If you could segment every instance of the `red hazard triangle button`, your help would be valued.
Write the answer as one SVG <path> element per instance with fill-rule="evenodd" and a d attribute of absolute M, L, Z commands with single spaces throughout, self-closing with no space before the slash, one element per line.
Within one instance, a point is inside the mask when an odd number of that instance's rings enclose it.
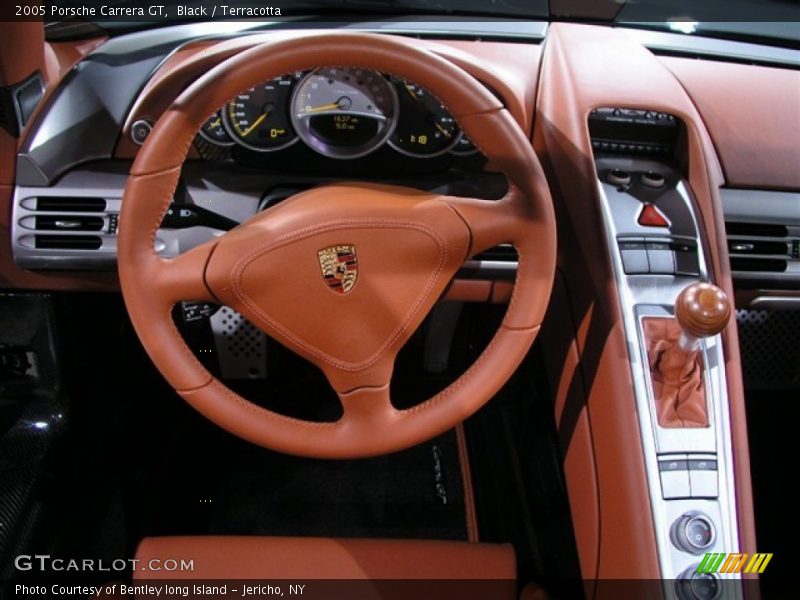
<path fill-rule="evenodd" d="M 650 227 L 668 227 L 669 223 L 667 219 L 659 209 L 654 205 L 649 203 L 645 203 L 642 210 L 639 215 L 637 220 L 640 225 Z"/>

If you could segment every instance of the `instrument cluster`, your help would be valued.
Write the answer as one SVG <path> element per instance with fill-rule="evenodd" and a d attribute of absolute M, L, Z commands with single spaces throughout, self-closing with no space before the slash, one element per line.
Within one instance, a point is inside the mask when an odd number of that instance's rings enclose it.
<path fill-rule="evenodd" d="M 386 145 L 404 155 L 421 158 L 435 157 L 447 153 L 466 155 L 477 153 L 477 149 L 462 133 L 453 117 L 439 101 L 422 87 L 398 77 L 385 75 L 367 69 L 327 67 L 275 78 L 244 91 L 207 119 L 198 134 L 210 144 L 221 147 L 238 145 L 257 152 L 272 152 L 284 149 L 299 141 L 323 156 L 338 159 L 355 159 L 369 154 Z"/>

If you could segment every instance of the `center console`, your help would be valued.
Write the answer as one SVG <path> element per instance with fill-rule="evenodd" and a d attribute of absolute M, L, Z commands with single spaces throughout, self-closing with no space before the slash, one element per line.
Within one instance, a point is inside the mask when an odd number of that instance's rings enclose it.
<path fill-rule="evenodd" d="M 602 205 L 603 224 L 618 287 L 626 335 L 660 565 L 665 584 L 665 597 L 686 600 L 721 597 L 722 579 L 740 579 L 741 571 L 722 574 L 705 572 L 706 553 L 737 553 L 739 542 L 734 487 L 729 408 L 722 343 L 719 333 L 725 325 L 720 314 L 717 325 L 697 336 L 686 335 L 686 319 L 676 320 L 675 304 L 684 290 L 716 290 L 713 286 L 696 287 L 699 282 L 710 282 L 706 245 L 698 221 L 696 203 L 675 159 L 679 151 L 682 123 L 674 116 L 645 110 L 599 108 L 590 114 L 589 127 L 595 158 L 598 192 Z M 666 393 L 653 350 L 667 344 L 689 344 L 686 364 L 676 364 L 685 389 L 672 390 L 674 406 L 664 407 L 659 396 Z M 725 587 L 725 597 L 741 597 L 741 589 Z M 697 309 L 696 297 L 687 302 L 684 294 L 682 302 Z"/>

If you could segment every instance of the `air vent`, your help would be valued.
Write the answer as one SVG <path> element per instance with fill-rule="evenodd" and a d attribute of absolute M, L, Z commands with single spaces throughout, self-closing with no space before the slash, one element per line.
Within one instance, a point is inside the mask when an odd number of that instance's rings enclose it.
<path fill-rule="evenodd" d="M 761 274 L 767 279 L 777 274 L 787 273 L 800 258 L 796 251 L 797 241 L 787 226 L 776 224 L 749 222 L 726 222 L 726 227 L 731 267 L 732 271 L 741 277 L 747 274 L 749 279 L 756 278 Z"/>
<path fill-rule="evenodd" d="M 106 210 L 106 200 L 102 198 L 86 197 L 67 197 L 48 196 L 37 198 L 35 209 L 39 211 L 70 212 L 102 212 Z"/>
<path fill-rule="evenodd" d="M 104 225 L 104 221 L 102 217 L 98 216 L 68 215 L 40 215 L 35 217 L 35 229 L 38 231 L 42 230 L 47 231 L 101 231 Z"/>
<path fill-rule="evenodd" d="M 781 225 L 753 223 L 727 222 L 725 224 L 728 236 L 747 236 L 770 237 L 786 237 L 788 234 L 788 227 Z"/>
<path fill-rule="evenodd" d="M 14 260 L 17 265 L 27 269 L 69 270 L 98 269 L 113 269 L 116 263 L 117 233 L 121 203 L 127 173 L 111 174 L 100 171 L 76 171 L 66 174 L 56 187 L 16 187 L 12 212 L 12 245 Z"/>
<path fill-rule="evenodd" d="M 786 260 L 774 260 L 759 258 L 747 258 L 731 257 L 730 261 L 732 270 L 737 271 L 775 273 L 781 273 L 786 271 L 788 264 Z"/>
<path fill-rule="evenodd" d="M 82 235 L 35 235 L 35 245 L 36 249 L 58 250 L 98 250 L 102 245 L 102 240 L 100 236 Z"/>

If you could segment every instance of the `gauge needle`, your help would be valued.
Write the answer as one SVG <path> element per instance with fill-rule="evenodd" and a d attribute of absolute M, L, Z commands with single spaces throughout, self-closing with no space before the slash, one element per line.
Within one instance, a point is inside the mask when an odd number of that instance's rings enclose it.
<path fill-rule="evenodd" d="M 304 112 L 305 114 L 337 109 L 347 110 L 352 104 L 351 99 L 346 96 L 343 96 L 334 102 L 314 107 L 307 108 Z"/>
<path fill-rule="evenodd" d="M 219 126 L 221 123 L 221 119 L 219 116 L 216 120 L 210 123 L 209 122 L 209 126 L 212 128 L 215 128 Z"/>
<path fill-rule="evenodd" d="M 339 101 L 315 107 L 306 109 L 305 113 L 317 112 L 327 110 L 331 110 L 339 108 Z"/>
<path fill-rule="evenodd" d="M 262 123 L 270 113 L 272 111 L 265 111 L 261 116 L 257 118 L 255 122 L 243 132 L 241 134 L 242 137 L 246 137 Z"/>
<path fill-rule="evenodd" d="M 451 135 L 449 132 L 438 123 L 434 122 L 435 127 L 444 135 L 449 138 Z"/>

